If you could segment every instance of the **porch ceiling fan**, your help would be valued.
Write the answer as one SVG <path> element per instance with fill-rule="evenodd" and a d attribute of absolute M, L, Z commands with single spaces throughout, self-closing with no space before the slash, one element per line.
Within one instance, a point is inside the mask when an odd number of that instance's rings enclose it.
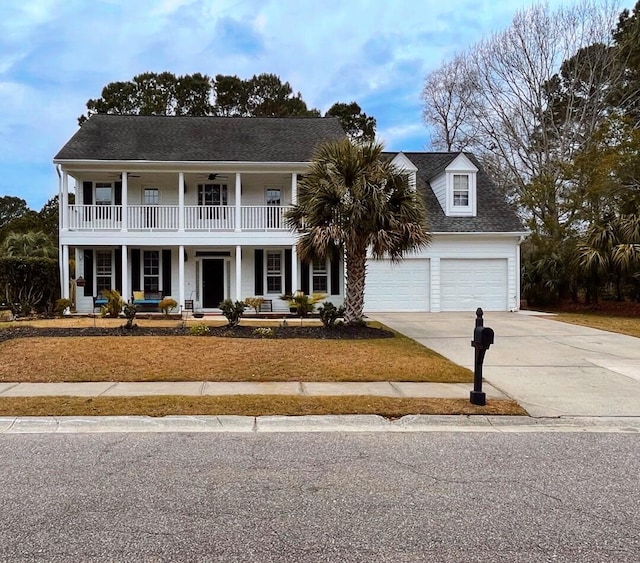
<path fill-rule="evenodd" d="M 205 173 L 201 174 L 196 175 L 201 178 L 208 179 L 206 180 L 212 181 L 220 179 L 227 179 L 230 177 L 226 174 L 216 173 Z"/>

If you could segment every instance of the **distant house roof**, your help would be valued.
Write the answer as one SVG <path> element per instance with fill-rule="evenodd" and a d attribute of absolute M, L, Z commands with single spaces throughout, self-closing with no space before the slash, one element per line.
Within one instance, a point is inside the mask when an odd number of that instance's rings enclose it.
<path fill-rule="evenodd" d="M 428 225 L 431 232 L 521 232 L 525 230 L 513 206 L 506 201 L 505 196 L 486 173 L 473 154 L 464 153 L 478 169 L 476 189 L 477 199 L 477 215 L 473 217 L 454 217 L 446 216 L 440 205 L 436 196 L 431 188 L 430 181 L 444 172 L 446 168 L 460 153 L 456 152 L 443 153 L 425 152 L 403 152 L 403 154 L 413 162 L 418 169 L 416 176 L 417 188 L 424 198 L 427 211 Z M 399 153 L 388 153 L 392 157 Z"/>
<path fill-rule="evenodd" d="M 112 115 L 97 114 L 87 120 L 56 155 L 54 160 L 96 160 L 201 161 L 252 162 L 305 162 L 311 159 L 314 148 L 325 140 L 344 138 L 345 134 L 337 118 L 305 118 L 301 117 L 259 118 Z"/>

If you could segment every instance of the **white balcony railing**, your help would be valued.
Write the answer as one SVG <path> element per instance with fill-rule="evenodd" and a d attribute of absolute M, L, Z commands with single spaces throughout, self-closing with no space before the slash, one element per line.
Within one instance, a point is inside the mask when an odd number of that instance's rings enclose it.
<path fill-rule="evenodd" d="M 185 219 L 184 226 L 185 230 L 231 230 L 235 229 L 235 208 L 232 206 L 185 206 Z"/>
<path fill-rule="evenodd" d="M 178 228 L 179 218 L 179 208 L 177 205 L 171 206 L 149 205 L 133 205 L 127 207 L 128 230 L 174 230 Z"/>
<path fill-rule="evenodd" d="M 180 227 L 180 207 L 176 205 L 127 205 L 126 228 L 132 231 L 141 230 L 156 231 L 177 231 Z M 120 230 L 124 228 L 122 217 L 122 206 L 108 205 L 68 205 L 69 222 L 69 230 Z M 184 206 L 184 231 L 231 231 L 236 229 L 236 206 Z M 240 207 L 240 229 L 256 231 L 287 231 L 284 216 L 291 206 L 258 205 Z"/>
<path fill-rule="evenodd" d="M 69 228 L 72 230 L 120 230 L 122 227 L 122 207 L 114 205 L 69 205 Z"/>
<path fill-rule="evenodd" d="M 287 230 L 284 217 L 285 212 L 291 207 L 287 206 L 264 205 L 262 206 L 241 206 L 241 228 L 244 230 Z"/>

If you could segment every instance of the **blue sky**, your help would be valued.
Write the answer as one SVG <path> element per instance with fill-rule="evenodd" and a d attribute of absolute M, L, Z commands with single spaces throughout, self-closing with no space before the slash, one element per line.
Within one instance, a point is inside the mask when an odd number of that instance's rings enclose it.
<path fill-rule="evenodd" d="M 365 112 L 377 119 L 379 136 L 389 150 L 428 150 L 428 135 L 421 116 L 420 90 L 427 72 L 486 35 L 508 26 L 516 10 L 531 4 L 523 0 L 325 0 L 2 0 L 0 7 L 0 195 L 22 196 L 35 211 L 57 192 L 57 177 L 51 160 L 77 128 L 77 117 L 84 113 L 87 99 L 99 97 L 103 86 L 114 81 L 127 80 L 144 71 L 176 73 L 235 74 L 244 79 L 263 72 L 276 74 L 300 93 L 309 106 L 325 111 L 335 102 L 357 101 Z M 562 0 L 550 0 L 551 7 L 560 5 Z"/>

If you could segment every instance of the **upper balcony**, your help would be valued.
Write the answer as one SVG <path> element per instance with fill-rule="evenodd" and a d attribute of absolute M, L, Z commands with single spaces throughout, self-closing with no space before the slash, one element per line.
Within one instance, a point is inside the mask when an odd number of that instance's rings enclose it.
<path fill-rule="evenodd" d="M 62 230 L 75 238 L 81 233 L 122 232 L 133 233 L 156 232 L 173 233 L 201 233 L 216 232 L 227 238 L 236 233 L 279 232 L 278 238 L 289 233 L 285 217 L 296 197 L 297 185 L 297 173 L 256 171 L 246 172 L 170 172 L 141 170 L 131 173 L 92 170 L 70 173 L 65 171 L 62 184 Z M 69 178 L 75 178 L 75 203 L 68 204 Z"/>
<path fill-rule="evenodd" d="M 274 205 L 241 205 L 238 210 L 235 206 L 223 205 L 188 205 L 181 208 L 177 205 L 129 205 L 125 207 L 121 205 L 68 205 L 68 230 L 73 231 L 201 231 L 288 231 L 284 215 L 292 206 Z"/>

